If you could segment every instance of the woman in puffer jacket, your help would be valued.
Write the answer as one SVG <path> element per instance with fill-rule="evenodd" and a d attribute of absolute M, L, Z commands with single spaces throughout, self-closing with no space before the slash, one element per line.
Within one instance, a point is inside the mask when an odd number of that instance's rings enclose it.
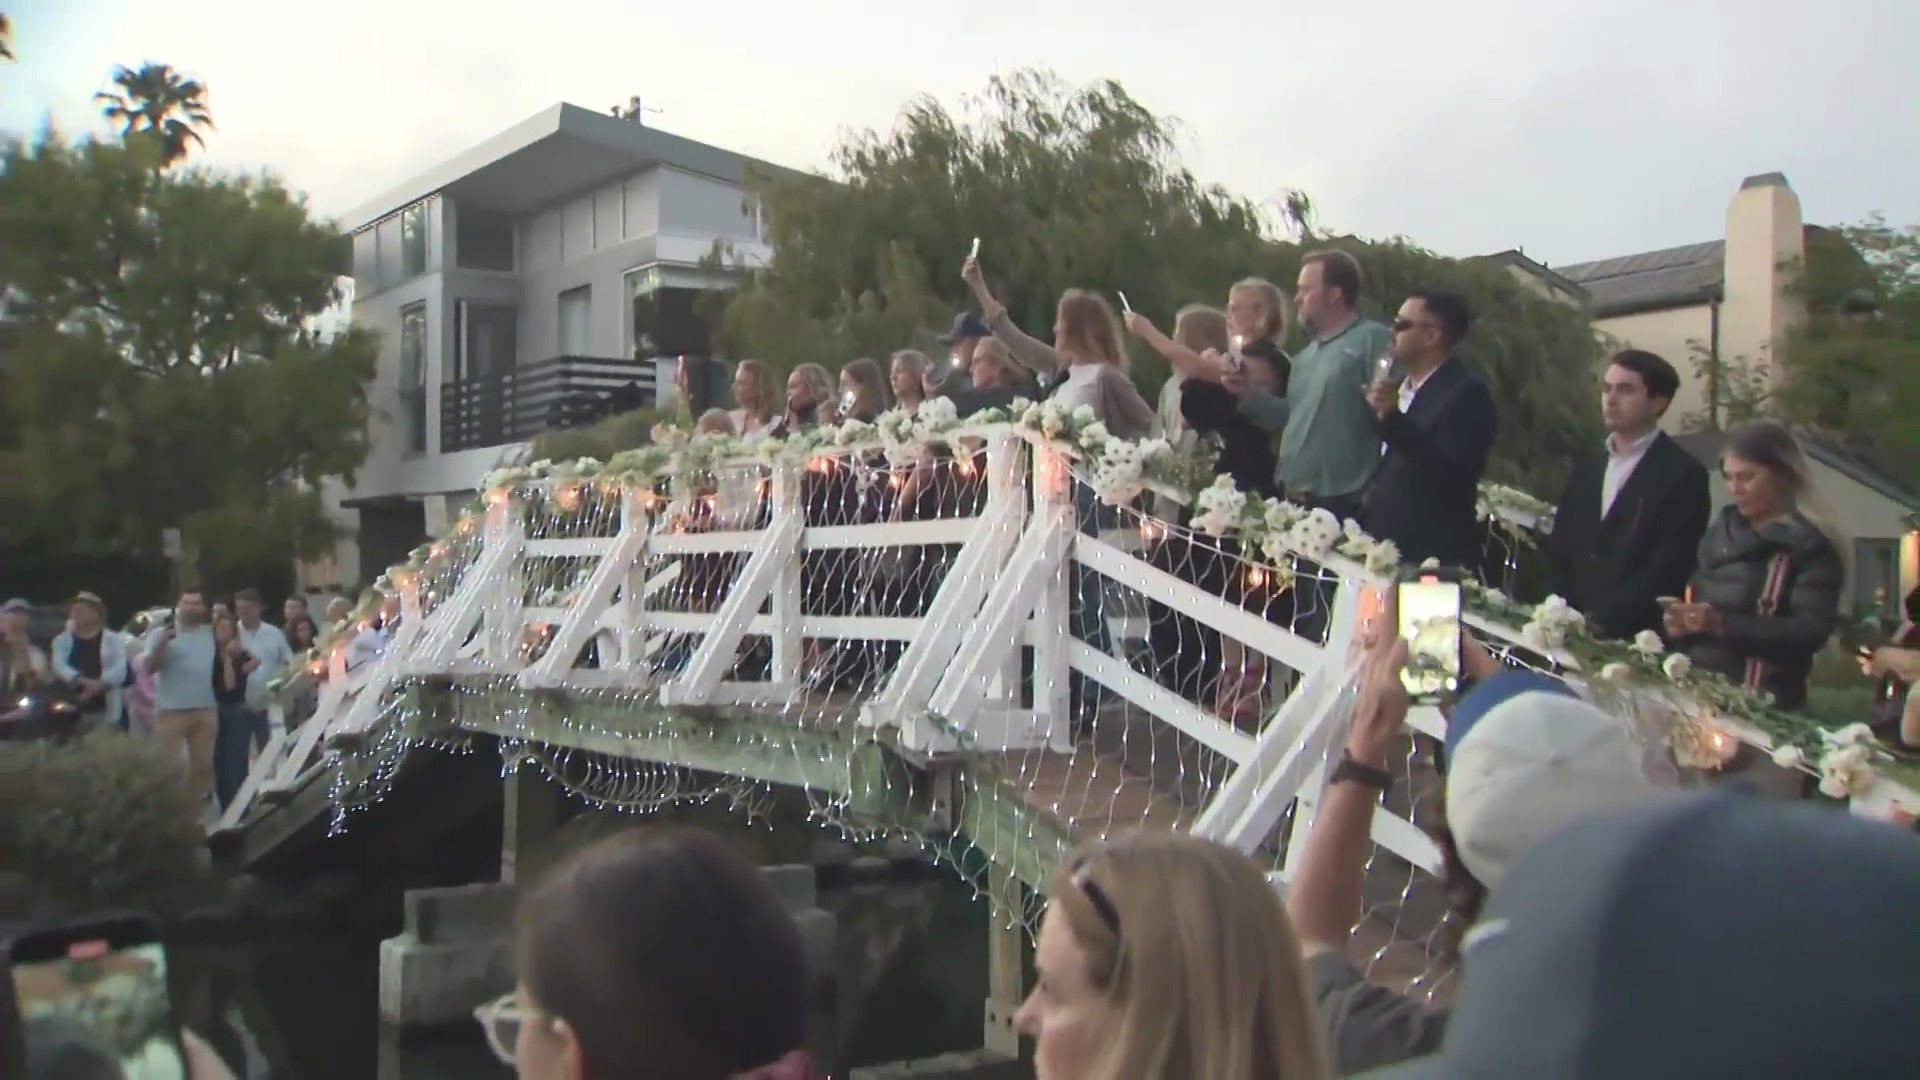
<path fill-rule="evenodd" d="M 1698 567 L 1683 602 L 1668 606 L 1664 621 L 1667 638 L 1701 669 L 1717 672 L 1752 690 L 1770 695 L 1779 708 L 1793 710 L 1805 705 L 1811 661 L 1835 630 L 1847 574 L 1844 538 L 1815 507 L 1806 457 L 1791 433 L 1779 423 L 1762 420 L 1731 432 L 1722 453 L 1722 472 L 1731 503 L 1712 521 L 1699 547 Z"/>

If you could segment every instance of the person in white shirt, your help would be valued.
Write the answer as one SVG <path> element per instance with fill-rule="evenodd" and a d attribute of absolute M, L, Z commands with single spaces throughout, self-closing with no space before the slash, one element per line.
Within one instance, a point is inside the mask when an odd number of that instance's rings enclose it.
<path fill-rule="evenodd" d="M 1697 547 L 1711 516 L 1710 480 L 1706 466 L 1659 427 L 1682 381 L 1676 369 L 1662 357 L 1644 350 L 1626 349 L 1611 357 L 1601 379 L 1601 416 L 1608 433 L 1604 451 L 1574 463 L 1556 508 L 1551 534 L 1541 550 L 1547 557 L 1549 589 L 1585 616 L 1602 636 L 1623 640 L 1662 626 L 1661 596 L 1681 597 L 1697 566 Z"/>

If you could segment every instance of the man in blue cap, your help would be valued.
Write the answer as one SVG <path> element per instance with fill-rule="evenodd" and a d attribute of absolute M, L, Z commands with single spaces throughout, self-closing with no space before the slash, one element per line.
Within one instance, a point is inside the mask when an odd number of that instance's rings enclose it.
<path fill-rule="evenodd" d="M 1497 888 L 1512 860 L 1543 836 L 1585 815 L 1650 798 L 1659 792 L 1627 723 L 1580 698 L 1562 681 L 1539 673 L 1502 668 L 1479 646 L 1464 642 L 1463 665 L 1477 683 L 1448 712 L 1444 806 L 1448 832 L 1441 840 L 1443 878 L 1454 926 L 1471 926 L 1489 889 Z M 1408 702 L 1399 677 L 1406 646 L 1396 638 L 1375 649 L 1363 674 L 1345 749 L 1321 796 L 1297 868 L 1288 884 L 1288 910 L 1306 947 L 1309 988 L 1339 1074 L 1346 1075 L 1432 1053 L 1441 1043 L 1450 1020 L 1446 1012 L 1371 981 L 1346 953 L 1347 937 L 1361 915 L 1364 868 L 1373 851 L 1371 824 L 1382 794 L 1394 783 L 1387 759 L 1401 745 Z"/>
<path fill-rule="evenodd" d="M 1784 804 L 1728 792 L 1668 796 L 1587 817 L 1533 846 L 1512 865 L 1465 944 L 1462 980 L 1439 1054 L 1374 1074 L 1381 1078 L 1770 1080 L 1920 1076 L 1920 843 L 1901 828 L 1806 803 Z"/>
<path fill-rule="evenodd" d="M 974 351 L 980 341 L 992 336 L 992 332 L 978 315 L 970 310 L 957 315 L 949 332 L 939 336 L 937 340 L 950 348 L 950 365 L 945 373 L 939 371 L 940 365 L 929 371 L 926 390 L 929 396 L 951 395 L 972 388 L 967 373 L 972 363 Z"/>

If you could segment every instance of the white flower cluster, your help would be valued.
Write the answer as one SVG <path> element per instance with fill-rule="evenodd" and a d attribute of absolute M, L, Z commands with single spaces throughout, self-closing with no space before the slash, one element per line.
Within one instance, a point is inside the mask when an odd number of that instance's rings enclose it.
<path fill-rule="evenodd" d="M 1372 573 L 1383 576 L 1392 576 L 1397 570 L 1401 561 L 1400 553 L 1393 541 L 1371 537 L 1352 518 L 1340 523 L 1329 511 L 1317 510 L 1307 515 L 1306 522 L 1313 522 L 1318 514 L 1322 518 L 1315 533 L 1316 541 L 1328 530 L 1327 522 L 1333 522 L 1340 538 L 1337 548 L 1341 553 L 1359 561 Z"/>
<path fill-rule="evenodd" d="M 956 407 L 950 398 L 942 396 L 923 401 L 914 415 L 914 436 L 922 442 L 933 442 L 943 430 L 958 423 L 959 419 Z"/>
<path fill-rule="evenodd" d="M 1551 595 L 1533 610 L 1532 617 L 1521 629 L 1522 643 L 1535 651 L 1550 654 L 1566 644 L 1569 635 L 1584 626 L 1585 620 L 1582 614 L 1571 607 L 1565 599 L 1557 595 Z"/>
<path fill-rule="evenodd" d="M 1823 751 L 1816 765 L 1821 793 L 1834 799 L 1855 797 L 1866 793 L 1876 780 L 1873 767 L 1874 738 L 1869 725 L 1862 723 L 1855 723 L 1823 734 Z M 1796 745 L 1777 747 L 1772 756 L 1774 763 L 1784 768 L 1806 768 L 1809 762 L 1807 753 Z"/>
<path fill-rule="evenodd" d="M 543 479 L 552 474 L 554 470 L 553 462 L 548 459 L 541 459 L 527 464 L 497 468 L 487 473 L 482 482 L 482 491 L 489 491 L 512 487 L 522 484 Z"/>
<path fill-rule="evenodd" d="M 1247 504 L 1247 496 L 1236 487 L 1230 476 L 1221 475 L 1207 488 L 1198 493 L 1195 500 L 1196 512 L 1190 522 L 1192 528 L 1212 536 L 1222 536 L 1239 525 Z"/>

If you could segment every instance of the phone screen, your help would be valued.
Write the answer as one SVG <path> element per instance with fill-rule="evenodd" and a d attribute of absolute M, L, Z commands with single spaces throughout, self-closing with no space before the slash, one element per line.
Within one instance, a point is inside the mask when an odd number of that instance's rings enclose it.
<path fill-rule="evenodd" d="M 11 990 L 18 1009 L 19 1052 L 27 1064 L 25 1076 L 114 1076 L 134 1080 L 188 1080 L 168 990 L 165 947 L 152 937 L 150 924 L 131 921 L 69 932 L 42 932 L 13 943 L 10 967 Z"/>
<path fill-rule="evenodd" d="M 1411 698 L 1429 702 L 1458 689 L 1461 669 L 1460 620 L 1462 603 L 1461 588 L 1458 582 L 1444 580 L 1437 575 L 1422 575 L 1415 580 L 1398 585 L 1398 626 L 1400 636 L 1407 642 L 1408 656 L 1402 675 L 1403 685 Z"/>

